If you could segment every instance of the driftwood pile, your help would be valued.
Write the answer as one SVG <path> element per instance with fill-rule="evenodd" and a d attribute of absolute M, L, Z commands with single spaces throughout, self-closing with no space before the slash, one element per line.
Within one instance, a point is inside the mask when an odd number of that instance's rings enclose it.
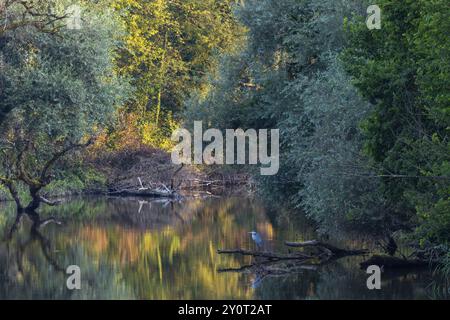
<path fill-rule="evenodd" d="M 163 198 L 178 199 L 182 198 L 181 193 L 186 194 L 185 191 L 197 193 L 202 192 L 211 195 L 224 193 L 224 190 L 229 187 L 251 189 L 248 177 L 239 175 L 227 177 L 224 176 L 220 179 L 201 179 L 197 178 L 187 179 L 178 179 L 177 177 L 183 169 L 184 165 L 179 166 L 170 176 L 165 178 L 164 182 L 153 183 L 150 179 L 144 179 L 151 182 L 143 183 L 143 179 L 139 177 L 127 179 L 120 183 L 115 183 L 113 187 L 108 191 L 107 195 L 126 197 L 131 196 L 153 198 Z"/>

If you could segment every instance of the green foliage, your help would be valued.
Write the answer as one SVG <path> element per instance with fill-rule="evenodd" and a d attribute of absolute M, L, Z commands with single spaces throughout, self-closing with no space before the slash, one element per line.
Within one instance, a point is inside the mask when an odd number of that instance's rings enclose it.
<path fill-rule="evenodd" d="M 202 89 L 204 74 L 215 66 L 215 55 L 230 49 L 235 41 L 234 37 L 239 33 L 239 26 L 235 23 L 232 13 L 233 0 L 178 0 L 174 1 L 158 0 L 147 1 L 125 0 L 113 0 L 112 5 L 120 17 L 127 31 L 125 38 L 126 47 L 119 51 L 121 56 L 117 59 L 118 70 L 121 74 L 130 75 L 136 88 L 136 93 L 127 103 L 128 110 L 136 112 L 143 118 L 154 121 L 155 127 L 164 126 L 164 118 L 170 118 L 169 114 L 176 115 L 182 110 L 184 100 L 190 91 L 194 89 Z"/>
<path fill-rule="evenodd" d="M 52 171 L 56 163 L 69 152 L 81 146 L 93 135 L 112 120 L 115 110 L 125 99 L 129 91 L 127 79 L 118 76 L 114 69 L 114 52 L 119 44 L 117 40 L 120 35 L 117 22 L 109 12 L 101 13 L 93 7 L 85 6 L 83 12 L 83 24 L 80 30 L 72 30 L 61 26 L 53 33 L 42 32 L 27 26 L 2 33 L 0 41 L 0 55 L 2 63 L 2 81 L 4 85 L 1 92 L 0 109 L 10 110 L 0 131 L 1 137 L 1 163 L 0 174 L 1 182 L 21 181 L 30 187 L 30 191 L 37 192 L 54 178 Z M 54 10 L 60 10 L 55 4 Z"/>
<path fill-rule="evenodd" d="M 30 197 L 27 188 L 22 184 L 18 184 L 17 189 L 20 199 L 25 202 L 30 200 Z M 13 199 L 9 191 L 5 186 L 0 184 L 0 201 L 13 201 Z"/>
<path fill-rule="evenodd" d="M 382 30 L 368 30 L 365 21 L 367 3 L 355 1 L 285 1 L 248 1 L 238 12 L 241 21 L 248 30 L 246 47 L 241 52 L 223 57 L 219 72 L 211 76 L 209 94 L 197 94 L 188 102 L 188 124 L 195 120 L 205 120 L 211 127 L 228 128 L 279 128 L 281 132 L 281 169 L 277 176 L 260 179 L 265 196 L 271 199 L 287 199 L 291 205 L 300 208 L 319 223 L 320 228 L 325 231 L 345 227 L 384 234 L 417 226 L 420 237 L 438 243 L 449 240 L 449 145 L 448 90 L 449 84 L 448 39 L 445 1 L 381 1 Z M 345 70 L 340 60 L 342 50 Z"/>
<path fill-rule="evenodd" d="M 65 172 L 62 177 L 53 181 L 47 186 L 44 188 L 43 193 L 50 197 L 56 197 L 93 192 L 102 192 L 106 191 L 107 178 L 99 172 L 89 168 L 84 168 L 81 170 L 77 170 L 74 172 Z"/>
<path fill-rule="evenodd" d="M 135 91 L 119 110 L 119 121 L 104 132 L 105 145 L 118 151 L 132 148 L 136 150 L 146 146 L 168 150 L 172 145 L 170 138 L 173 131 L 179 126 L 181 113 L 186 98 L 194 90 L 205 91 L 205 74 L 216 67 L 218 55 L 224 52 L 232 51 L 242 32 L 233 15 L 234 0 L 178 0 L 174 1 L 162 0 L 138 1 L 134 0 L 102 0 L 102 5 L 111 8 L 125 31 L 121 37 L 125 45 L 117 48 L 118 55 L 115 60 L 117 74 L 130 78 Z"/>
<path fill-rule="evenodd" d="M 52 4 L 42 0 L 38 0 L 30 2 L 24 1 L 1 1 L 0 8 L 0 24 L 2 27 L 0 30 L 0 47 L 5 47 L 8 37 L 8 33 L 23 29 L 25 28 L 34 32 L 50 32 L 58 27 L 58 24 L 54 22 L 62 16 L 51 13 Z M 6 62 L 4 56 L 0 52 L 0 101 L 6 100 L 6 89 L 10 84 L 10 80 L 7 73 L 12 71 L 8 67 L 8 62 Z M 8 113 L 15 107 L 14 104 L 0 103 L 0 125 Z"/>
<path fill-rule="evenodd" d="M 187 114 L 188 124 L 194 120 L 205 120 L 210 126 L 221 128 L 279 128 L 281 135 L 280 171 L 276 177 L 258 178 L 264 196 L 272 202 L 287 202 L 292 206 L 298 207 L 316 221 L 323 232 L 332 231 L 338 226 L 369 229 L 374 232 L 381 232 L 386 222 L 383 200 L 378 191 L 378 180 L 369 177 L 372 173 L 361 151 L 363 138 L 359 128 L 359 122 L 364 119 L 371 107 L 361 99 L 345 73 L 337 56 L 345 43 L 343 25 L 343 18 L 359 8 L 351 1 L 285 1 L 248 1 L 238 12 L 242 22 L 248 30 L 248 45 L 239 53 L 223 57 L 219 74 L 211 77 L 209 95 L 196 95 L 189 101 Z"/>
<path fill-rule="evenodd" d="M 415 221 L 419 218 L 419 235 L 438 243 L 449 241 L 450 211 L 449 185 L 450 175 L 450 152 L 449 135 L 450 123 L 449 110 L 450 65 L 449 61 L 450 46 L 447 32 L 450 27 L 447 13 L 448 9 L 448 1 L 389 1 L 378 1 L 382 11 L 382 29 L 368 31 L 362 18 L 357 18 L 349 24 L 349 45 L 344 54 L 347 69 L 354 78 L 354 82 L 366 99 L 375 104 L 375 110 L 365 122 L 364 128 L 367 138 L 365 150 L 372 159 L 380 175 L 386 176 L 383 180 L 383 192 L 388 201 L 388 206 L 393 217 L 402 221 Z"/>
<path fill-rule="evenodd" d="M 3 35 L 2 55 L 5 65 L 6 76 L 2 102 L 2 107 L 15 108 L 15 114 L 11 116 L 11 121 L 17 120 L 26 123 L 33 123 L 33 125 L 23 129 L 29 135 L 47 134 L 49 138 L 57 140 L 62 137 L 76 141 L 80 140 L 86 133 L 92 133 L 98 125 L 102 125 L 110 119 L 112 112 L 122 98 L 123 88 L 112 67 L 112 52 L 115 42 L 112 32 L 115 27 L 108 15 L 103 16 L 93 15 L 85 21 L 82 30 L 72 30 L 62 29 L 57 35 L 37 33 L 32 30 L 21 30 Z"/>
<path fill-rule="evenodd" d="M 35 186 L 53 156 L 67 147 L 86 141 L 87 137 L 102 132 L 100 142 L 114 148 L 147 145 L 169 149 L 168 137 L 184 115 L 187 128 L 196 120 L 203 120 L 210 128 L 281 129 L 280 171 L 276 177 L 256 177 L 267 200 L 286 203 L 303 211 L 325 232 L 348 229 L 386 235 L 398 230 L 414 230 L 421 243 L 444 244 L 450 241 L 450 141 L 450 76 L 448 3 L 444 0 L 381 0 L 377 3 L 382 9 L 382 30 L 368 30 L 365 20 L 368 2 L 355 0 L 249 0 L 237 5 L 232 0 L 104 0 L 96 4 L 81 0 L 85 16 L 82 30 L 67 30 L 57 20 L 52 27 L 54 32 L 45 32 L 27 23 L 17 28 L 10 26 L 0 33 L 0 116 L 7 120 L 1 128 L 2 167 L 0 181 L 4 183 L 26 171 L 30 179 L 20 178 L 19 191 L 23 189 L 22 181 Z M 103 189 L 106 179 L 94 171 L 66 170 L 70 166 L 80 167 L 77 157 L 53 171 L 54 182 L 44 190 L 50 194 L 63 190 Z M 118 125 L 111 125 L 117 106 L 121 106 Z M 128 77 L 135 88 L 135 94 L 129 95 Z M 55 9 L 61 10 L 67 2 L 56 1 Z M 100 12 L 101 5 L 109 7 L 110 11 Z"/>

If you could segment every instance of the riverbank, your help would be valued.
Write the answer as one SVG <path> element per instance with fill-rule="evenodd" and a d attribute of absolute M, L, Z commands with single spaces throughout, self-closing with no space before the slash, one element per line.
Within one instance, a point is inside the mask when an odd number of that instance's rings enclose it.
<path fill-rule="evenodd" d="M 181 194 L 198 193 L 217 195 L 231 192 L 245 194 L 254 191 L 254 184 L 250 176 L 236 171 L 228 171 L 215 167 L 174 165 L 171 160 L 170 153 L 160 149 L 146 147 L 133 150 L 127 149 L 112 152 L 104 151 L 93 154 L 88 152 L 84 156 L 82 169 L 67 174 L 52 181 L 41 193 L 47 198 L 68 197 L 78 195 L 97 195 L 120 194 L 122 190 L 157 189 L 173 189 Z M 12 201 L 7 189 L 0 185 L 0 201 Z M 26 200 L 29 196 L 27 190 L 24 186 L 18 185 L 17 189 L 21 198 Z"/>

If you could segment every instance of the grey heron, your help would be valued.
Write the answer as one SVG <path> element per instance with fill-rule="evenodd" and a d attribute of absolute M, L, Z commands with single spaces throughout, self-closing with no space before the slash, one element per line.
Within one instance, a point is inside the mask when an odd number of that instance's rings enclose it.
<path fill-rule="evenodd" d="M 251 234 L 252 239 L 255 243 L 258 249 L 262 247 L 263 243 L 263 241 L 259 233 L 258 233 L 254 231 L 248 233 Z"/>

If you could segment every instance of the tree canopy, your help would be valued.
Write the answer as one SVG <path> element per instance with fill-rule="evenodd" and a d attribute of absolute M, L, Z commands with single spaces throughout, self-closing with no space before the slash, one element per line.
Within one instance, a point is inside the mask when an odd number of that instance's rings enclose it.
<path fill-rule="evenodd" d="M 39 199 L 39 191 L 51 181 L 52 168 L 58 160 L 69 152 L 86 144 L 92 136 L 111 120 L 115 110 L 124 101 L 128 88 L 126 79 L 118 77 L 113 64 L 117 27 L 115 20 L 110 15 L 92 11 L 86 7 L 82 29 L 72 30 L 61 27 L 57 33 L 48 33 L 26 26 L 7 31 L 1 35 L 0 55 L 2 62 L 2 75 L 1 110 L 10 110 L 5 117 L 1 129 L 2 140 L 0 145 L 2 156 L 1 181 L 12 190 L 17 182 L 25 183 L 29 188 L 33 198 Z"/>
<path fill-rule="evenodd" d="M 449 50 L 445 1 L 380 1 L 382 16 L 382 30 L 368 30 L 366 23 L 366 9 L 370 3 L 363 1 L 247 1 L 238 11 L 238 18 L 248 30 L 246 46 L 240 51 L 222 58 L 219 74 L 211 77 L 209 93 L 205 96 L 193 96 L 188 104 L 187 119 L 204 119 L 215 128 L 279 128 L 281 132 L 281 167 L 278 176 L 260 180 L 262 193 L 270 199 L 283 200 L 307 213 L 324 232 L 346 229 L 371 231 L 388 237 L 396 231 L 416 231 L 423 241 L 446 244 L 449 240 L 449 125 L 448 112 Z"/>
<path fill-rule="evenodd" d="M 95 140 L 97 151 L 115 152 L 124 146 L 137 150 L 142 146 L 167 150 L 173 145 L 169 138 L 173 130 L 182 125 L 191 127 L 194 121 L 201 121 L 209 127 L 221 129 L 280 129 L 280 170 L 276 176 L 260 177 L 251 166 L 243 169 L 257 181 L 259 192 L 272 203 L 281 202 L 312 219 L 323 234 L 359 231 L 388 240 L 399 233 L 426 248 L 439 248 L 448 254 L 450 235 L 450 102 L 450 85 L 448 0 L 380 0 L 377 4 L 381 9 L 381 29 L 369 29 L 366 25 L 368 0 L 145 0 L 76 1 L 83 10 L 82 29 L 67 29 L 69 1 L 4 0 L 0 6 L 0 181 L 17 201 L 17 186 L 26 186 L 33 199 L 29 206 L 34 209 L 44 200 L 39 192 L 57 175 L 55 168 L 69 152 L 80 149 Z M 67 172 L 72 165 L 61 165 L 61 172 Z M 122 161 L 136 154 L 131 150 Z"/>

